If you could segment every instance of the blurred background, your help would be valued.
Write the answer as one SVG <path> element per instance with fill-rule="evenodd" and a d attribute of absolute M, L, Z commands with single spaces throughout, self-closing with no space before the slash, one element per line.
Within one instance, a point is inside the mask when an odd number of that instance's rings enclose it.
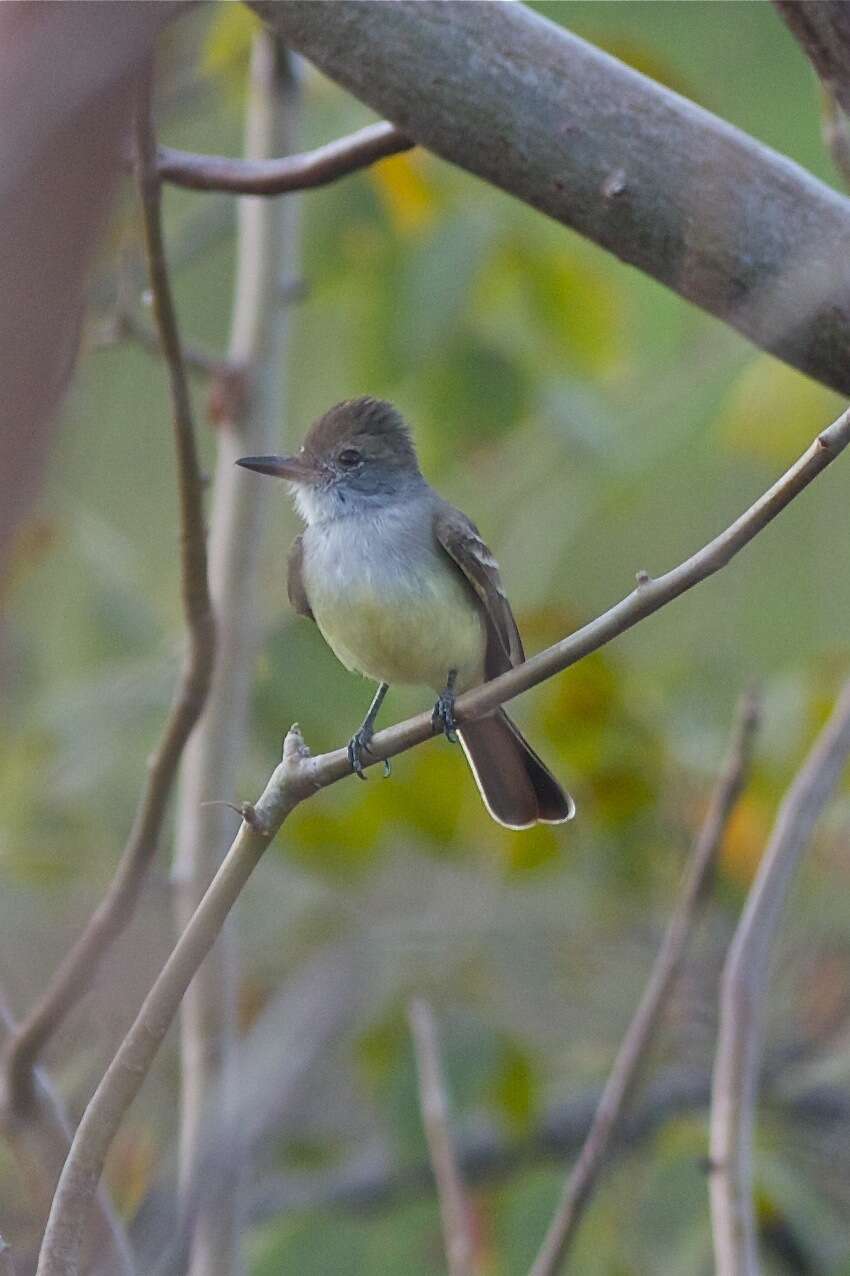
<path fill-rule="evenodd" d="M 238 904 L 241 1028 L 256 1035 L 258 1112 L 246 1198 L 251 1275 L 443 1270 L 437 1206 L 429 1187 L 404 1004 L 414 991 L 428 996 L 439 1019 L 457 1137 L 467 1156 L 481 1269 L 502 1276 L 528 1268 L 576 1144 L 568 1139 L 604 1078 L 649 969 L 689 845 L 702 817 L 741 691 L 756 683 L 765 704 L 755 772 L 724 843 L 716 888 L 637 1101 L 629 1140 L 602 1183 L 580 1234 L 573 1268 L 589 1276 L 710 1272 L 705 1105 L 713 1050 L 719 966 L 781 796 L 848 671 L 850 517 L 845 466 L 835 465 L 725 571 L 513 706 L 512 712 L 578 799 L 574 823 L 512 835 L 487 819 L 459 751 L 438 740 L 396 759 L 391 780 L 345 781 L 295 812 Z M 843 407 L 840 400 L 630 268 L 512 199 L 417 149 L 300 199 L 303 296 L 291 302 L 292 343 L 280 450 L 298 442 L 312 419 L 336 400 L 366 393 L 393 399 L 412 422 L 428 478 L 473 517 L 496 553 L 529 653 L 578 627 L 631 590 L 638 568 L 657 575 L 690 554 L 744 509 Z M 116 208 L 95 272 L 87 337 L 41 507 L 23 531 L 3 592 L 0 679 L 0 988 L 17 1015 L 31 1003 L 102 893 L 130 822 L 146 761 L 169 701 L 181 650 L 175 484 L 164 367 L 135 342 L 103 343 L 119 295 L 140 298 L 144 283 L 136 199 L 129 183 Z M 755 1161 L 766 1272 L 850 1274 L 848 791 L 844 786 L 807 857 L 787 913 L 769 1012 L 766 1092 Z M 821 140 L 819 92 L 807 62 L 770 5 L 751 3 L 562 3 L 532 6 L 841 187 Z M 292 616 L 285 599 L 285 554 L 298 527 L 281 488 L 264 533 L 262 579 L 264 641 L 255 676 L 252 727 L 233 801 L 258 795 L 295 719 L 315 752 L 342 745 L 362 718 L 372 689 L 339 666 L 313 626 Z M 161 141 L 184 149 L 239 154 L 252 17 L 239 5 L 208 6 L 165 33 L 158 88 Z M 48 1062 L 77 1114 L 173 942 L 166 847 L 135 919 L 88 997 L 53 1043 Z M 183 338 L 220 352 L 226 348 L 234 265 L 234 199 L 166 189 L 166 231 Z M 177 1052 L 172 1036 L 122 1131 L 109 1164 L 109 1186 L 140 1238 L 174 1172 Z M 369 121 L 368 111 L 305 65 L 298 150 L 320 144 Z M 27 1205 L 5 1148 L 0 1147 L 3 1232 L 26 1234 Z M 193 381 L 206 464 L 214 463 L 215 430 L 202 377 Z M 422 694 L 394 689 L 383 710 L 386 723 L 427 707 Z"/>

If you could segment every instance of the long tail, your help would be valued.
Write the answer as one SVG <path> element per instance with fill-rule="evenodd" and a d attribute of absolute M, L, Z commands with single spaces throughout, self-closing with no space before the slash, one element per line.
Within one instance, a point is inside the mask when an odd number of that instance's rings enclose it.
<path fill-rule="evenodd" d="M 465 724 L 457 732 L 484 802 L 491 816 L 502 825 L 515 829 L 526 829 L 537 823 L 561 823 L 572 818 L 575 812 L 574 802 L 530 746 L 504 711 L 500 709 L 494 714 Z"/>

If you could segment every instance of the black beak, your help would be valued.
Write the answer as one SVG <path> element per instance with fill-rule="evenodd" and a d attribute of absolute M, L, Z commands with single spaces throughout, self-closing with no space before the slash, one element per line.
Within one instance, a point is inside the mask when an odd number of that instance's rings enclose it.
<path fill-rule="evenodd" d="M 308 483 L 318 480 L 319 472 L 311 462 L 301 455 L 287 457 L 271 456 L 244 457 L 237 460 L 236 464 L 259 473 L 282 478 L 295 482 Z"/>

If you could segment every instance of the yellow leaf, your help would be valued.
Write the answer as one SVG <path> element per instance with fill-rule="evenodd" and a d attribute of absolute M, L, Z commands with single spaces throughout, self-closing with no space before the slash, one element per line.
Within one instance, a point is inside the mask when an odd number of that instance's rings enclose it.
<path fill-rule="evenodd" d="M 830 422 L 841 411 L 842 401 L 838 395 L 769 356 L 763 355 L 754 359 L 735 380 L 720 409 L 714 425 L 717 435 L 730 450 L 773 464 L 785 461 L 806 446 L 818 429 Z"/>
<path fill-rule="evenodd" d="M 411 152 L 393 156 L 369 168 L 369 175 L 388 213 L 394 228 L 398 233 L 412 235 L 423 230 L 432 223 L 436 214 L 437 201 L 434 186 L 425 175 L 425 159 L 421 153 Z"/>

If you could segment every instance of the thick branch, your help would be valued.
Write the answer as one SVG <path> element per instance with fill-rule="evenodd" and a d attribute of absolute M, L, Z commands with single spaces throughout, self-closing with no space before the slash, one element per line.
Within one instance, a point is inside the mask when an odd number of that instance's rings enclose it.
<path fill-rule="evenodd" d="M 445 0 L 333 0 L 250 0 L 251 4 L 282 38 L 417 142 L 570 226 L 734 327 L 758 345 L 838 390 L 850 393 L 850 273 L 850 203 L 783 156 L 519 4 Z"/>
<path fill-rule="evenodd" d="M 741 702 L 726 759 L 691 855 L 664 939 L 652 968 L 647 985 L 625 1035 L 604 1088 L 589 1131 L 529 1276 L 555 1276 L 562 1266 L 635 1087 L 704 904 L 716 859 L 731 814 L 748 776 L 758 712 L 754 697 L 748 694 Z"/>
<path fill-rule="evenodd" d="M 436 1023 L 430 1005 L 421 998 L 413 998 L 408 1008 L 408 1017 L 415 1054 L 418 1080 L 420 1109 L 439 1202 L 444 1244 L 449 1276 L 469 1276 L 475 1269 L 475 1248 L 471 1225 L 470 1210 L 456 1158 L 450 1124 L 449 1107 L 442 1067 Z"/>
<path fill-rule="evenodd" d="M 182 750 L 200 714 L 210 683 L 214 658 L 214 627 L 207 583 L 206 552 L 202 502 L 203 485 L 195 445 L 189 394 L 180 354 L 176 318 L 167 275 L 159 213 L 159 189 L 154 167 L 154 148 L 148 116 L 149 102 L 144 93 L 137 126 L 139 173 L 149 265 L 157 321 L 169 371 L 178 472 L 181 534 L 181 587 L 187 627 L 187 651 L 180 681 L 159 743 L 148 762 L 148 772 L 129 837 L 110 886 L 83 933 L 61 963 L 43 997 L 23 1020 L 6 1053 L 6 1103 L 12 1112 L 24 1112 L 32 1099 L 32 1066 L 47 1041 L 88 986 L 99 962 L 133 913 L 146 872 L 154 856 Z"/>
<path fill-rule="evenodd" d="M 769 992 L 769 957 L 791 881 L 819 818 L 850 756 L 850 685 L 848 681 L 834 709 L 784 799 L 725 962 L 721 991 L 719 1036 L 713 1078 L 710 1155 L 712 1169 L 711 1202 L 717 1276 L 759 1276 L 752 1185 L 752 1146 L 762 1039 L 762 1019 Z"/>
<path fill-rule="evenodd" d="M 189 983 L 215 939 L 246 880 L 292 806 L 352 772 L 345 748 L 312 760 L 294 727 L 287 738 L 283 763 L 271 779 L 257 808 L 245 807 L 245 822 L 207 893 L 176 946 L 85 1113 L 60 1180 L 36 1276 L 75 1276 L 81 1229 L 110 1144 L 126 1110 L 138 1090 Z M 493 681 L 459 697 L 455 707 L 459 722 L 479 716 L 586 656 L 719 569 L 775 517 L 850 441 L 850 410 L 818 436 L 813 444 L 773 487 L 723 533 L 682 564 L 654 582 L 642 573 L 638 587 L 631 595 L 579 631 Z M 422 714 L 376 735 L 370 743 L 370 765 L 408 749 L 434 735 L 431 714 Z"/>
<path fill-rule="evenodd" d="M 233 159 L 221 156 L 203 155 L 162 147 L 158 151 L 158 170 L 161 178 L 176 185 L 199 190 L 215 190 L 241 194 L 270 196 L 323 186 L 388 156 L 411 149 L 414 144 L 395 126 L 387 122 L 379 122 L 307 153 L 266 160 Z"/>

